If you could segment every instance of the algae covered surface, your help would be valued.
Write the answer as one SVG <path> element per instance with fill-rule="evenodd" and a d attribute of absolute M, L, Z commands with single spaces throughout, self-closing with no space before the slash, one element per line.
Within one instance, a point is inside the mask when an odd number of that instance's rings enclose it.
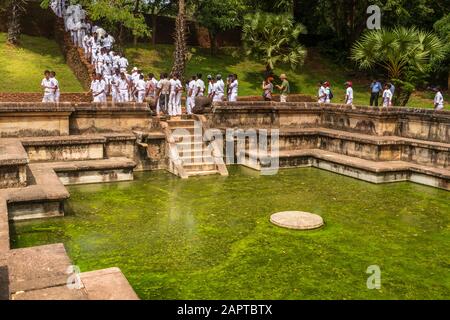
<path fill-rule="evenodd" d="M 141 299 L 450 299 L 450 192 L 409 183 L 375 185 L 313 168 L 285 169 L 274 176 L 261 176 L 257 173 L 241 167 L 230 167 L 230 177 L 211 176 L 182 180 L 163 171 L 137 174 L 134 182 L 69 187 L 71 198 L 66 205 L 66 217 L 62 218 L 16 223 L 11 225 L 12 246 L 16 248 L 63 242 L 72 260 L 83 272 L 119 266 Z M 326 224 L 322 229 L 304 232 L 279 228 L 268 222 L 272 213 L 290 210 L 308 211 L 322 216 Z M 371 275 L 366 272 L 369 266 L 378 266 L 381 271 L 381 289 L 368 289 L 367 280 Z"/>

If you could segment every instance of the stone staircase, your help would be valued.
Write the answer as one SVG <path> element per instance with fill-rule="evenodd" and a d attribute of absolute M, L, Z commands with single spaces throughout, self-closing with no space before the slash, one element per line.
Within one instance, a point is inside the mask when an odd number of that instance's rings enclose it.
<path fill-rule="evenodd" d="M 163 124 L 163 128 L 165 132 L 168 150 L 167 154 L 169 163 L 168 167 L 169 171 L 185 179 L 194 176 L 200 176 L 220 174 L 224 176 L 228 176 L 228 171 L 223 160 L 223 151 L 216 145 L 214 141 L 209 141 L 203 136 L 205 131 L 202 122 L 190 117 L 179 117 L 170 119 Z"/>

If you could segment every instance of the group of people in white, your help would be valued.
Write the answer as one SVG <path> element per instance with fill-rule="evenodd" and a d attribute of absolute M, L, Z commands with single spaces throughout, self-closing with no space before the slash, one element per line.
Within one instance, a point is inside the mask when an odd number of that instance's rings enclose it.
<path fill-rule="evenodd" d="M 51 5 L 56 14 L 64 19 L 66 31 L 70 32 L 74 45 L 83 49 L 86 60 L 91 63 L 95 71 L 93 75 L 89 93 L 93 95 L 93 101 L 97 103 L 105 103 L 110 95 L 112 103 L 121 103 L 134 102 L 141 103 L 152 99 L 156 102 L 158 114 L 167 114 L 172 116 L 181 115 L 182 111 L 182 97 L 184 90 L 186 94 L 186 113 L 191 114 L 196 102 L 197 97 L 209 96 L 215 101 L 224 101 L 225 95 L 229 101 L 237 101 L 238 91 L 238 75 L 229 75 L 226 85 L 220 74 L 215 77 L 208 76 L 208 86 L 207 88 L 201 74 L 194 76 L 183 86 L 179 75 L 162 73 L 158 81 L 153 73 L 145 77 L 141 69 L 134 67 L 129 74 L 129 62 L 123 54 L 113 51 L 115 39 L 103 29 L 88 22 L 86 18 L 86 13 L 80 5 L 67 5 L 65 0 L 53 0 Z M 46 92 L 43 99 L 50 103 L 51 98 Z M 49 86 L 47 78 L 44 78 L 45 86 L 44 90 Z"/>
<path fill-rule="evenodd" d="M 58 80 L 56 78 L 56 72 L 47 70 L 44 73 L 44 77 L 42 81 L 41 82 L 41 86 L 44 92 L 44 94 L 42 102 L 45 103 L 59 103 L 60 99 L 60 89 Z"/>
<path fill-rule="evenodd" d="M 320 81 L 318 85 L 319 89 L 318 92 L 318 103 L 331 103 L 334 97 L 333 92 L 331 88 L 330 82 L 326 81 L 324 82 Z M 383 96 L 382 94 L 383 103 L 383 107 L 388 107 L 392 106 L 392 98 L 394 93 L 395 87 L 391 84 L 387 83 L 384 87 Z M 353 85 L 352 81 L 347 81 L 345 84 L 346 89 L 345 93 L 344 102 L 347 105 L 353 105 L 354 100 L 354 96 Z M 380 86 L 381 89 L 381 83 Z"/>
<path fill-rule="evenodd" d="M 182 115 L 182 100 L 183 90 L 186 94 L 186 114 L 191 114 L 196 102 L 197 97 L 209 96 L 214 102 L 226 100 L 232 102 L 237 101 L 239 84 L 237 74 L 232 74 L 228 76 L 225 83 L 220 74 L 214 77 L 209 74 L 207 88 L 201 74 L 193 76 L 183 85 L 178 74 L 161 74 L 158 81 L 152 73 L 145 77 L 142 71 L 135 66 L 129 74 L 129 62 L 123 54 L 113 51 L 115 39 L 103 29 L 88 22 L 85 10 L 79 5 L 70 5 L 64 0 L 52 0 L 50 5 L 56 15 L 64 19 L 66 31 L 70 33 L 74 45 L 83 49 L 86 60 L 91 63 L 95 70 L 90 88 L 94 102 L 105 103 L 110 95 L 113 103 L 122 103 L 133 102 L 142 103 L 149 99 L 156 101 L 158 114 L 164 113 L 171 116 Z M 41 84 L 44 91 L 43 102 L 59 102 L 60 90 L 58 81 L 54 72 L 46 71 Z M 379 81 L 374 80 L 371 85 L 371 104 L 378 105 L 378 95 L 382 92 L 382 107 L 391 107 L 395 88 L 391 83 L 384 84 L 384 89 Z M 319 82 L 318 103 L 331 103 L 334 96 L 329 81 Z M 347 81 L 344 102 L 348 105 L 353 105 L 354 98 L 353 85 L 351 81 Z M 442 110 L 444 101 L 441 91 L 437 88 L 434 102 L 435 110 Z M 284 91 L 284 101 L 289 91 L 289 86 L 286 79 L 282 79 L 287 85 L 279 87 Z"/>

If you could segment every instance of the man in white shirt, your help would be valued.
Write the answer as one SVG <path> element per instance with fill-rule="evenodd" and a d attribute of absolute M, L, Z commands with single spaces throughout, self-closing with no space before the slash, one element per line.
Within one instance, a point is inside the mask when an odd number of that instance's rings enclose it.
<path fill-rule="evenodd" d="M 318 103 L 325 103 L 326 101 L 327 96 L 325 87 L 324 86 L 322 81 L 320 82 L 319 83 L 318 99 Z"/>
<path fill-rule="evenodd" d="M 41 82 L 41 86 L 44 91 L 44 94 L 42 102 L 45 103 L 54 103 L 55 101 L 55 83 L 52 81 L 50 71 L 46 70 L 44 73 L 45 77 Z"/>
<path fill-rule="evenodd" d="M 118 61 L 119 63 L 120 71 L 122 72 L 126 72 L 128 68 L 129 64 L 128 60 L 122 55 Z"/>
<path fill-rule="evenodd" d="M 208 78 L 208 96 L 212 96 L 211 95 L 213 91 L 214 86 L 214 82 L 215 82 L 212 76 L 213 75 L 208 75 L 207 80 Z"/>
<path fill-rule="evenodd" d="M 119 100 L 121 103 L 125 103 L 130 102 L 129 94 L 130 88 L 130 84 L 128 79 L 127 78 L 125 73 L 121 73 L 121 77 L 119 81 L 118 82 L 118 86 L 119 98 L 120 96 Z"/>
<path fill-rule="evenodd" d="M 118 87 L 121 76 L 119 69 L 116 68 L 114 74 L 111 78 L 111 92 L 112 100 L 115 104 L 116 103 L 120 102 L 120 96 Z"/>
<path fill-rule="evenodd" d="M 217 75 L 216 78 L 216 82 L 214 83 L 212 95 L 213 102 L 219 102 L 223 101 L 223 99 L 225 91 L 225 85 L 221 75 Z"/>
<path fill-rule="evenodd" d="M 85 58 L 88 59 L 90 58 L 92 54 L 91 51 L 92 50 L 91 35 L 88 33 L 86 33 L 83 38 L 82 45 L 83 43 L 83 49 L 85 54 Z"/>
<path fill-rule="evenodd" d="M 187 114 L 190 115 L 192 114 L 192 110 L 195 106 L 195 101 L 197 93 L 197 78 L 196 76 L 192 76 L 192 78 L 190 82 L 189 83 L 189 92 L 188 90 L 189 102 L 190 102 L 188 107 L 187 108 Z"/>
<path fill-rule="evenodd" d="M 56 103 L 59 103 L 60 101 L 60 91 L 59 82 L 56 78 L 56 73 L 55 71 L 51 71 L 50 74 L 50 78 L 52 81 L 55 89 L 54 90 L 54 98 Z"/>
<path fill-rule="evenodd" d="M 385 85 L 384 90 L 382 97 L 383 99 L 383 107 L 388 107 L 392 106 L 392 93 L 390 89 L 389 85 Z"/>
<path fill-rule="evenodd" d="M 345 103 L 347 105 L 353 105 L 353 93 L 352 82 L 348 81 L 347 83 L 346 81 L 346 86 L 347 86 L 346 90 Z"/>
<path fill-rule="evenodd" d="M 238 76 L 235 74 L 234 74 L 229 88 L 230 90 L 230 102 L 235 102 L 237 101 L 238 93 Z"/>
<path fill-rule="evenodd" d="M 434 99 L 434 108 L 436 111 L 443 110 L 444 108 L 444 100 L 443 96 L 439 87 L 438 86 L 435 90 L 436 93 Z"/>
<path fill-rule="evenodd" d="M 169 114 L 170 116 L 174 116 L 181 115 L 181 98 L 182 86 L 181 82 L 178 78 L 178 74 L 174 74 L 172 78 L 171 80 L 170 78 L 170 85 L 169 106 Z"/>
<path fill-rule="evenodd" d="M 198 73 L 200 74 L 197 74 L 196 89 L 196 97 L 203 97 L 206 87 L 204 82 L 202 79 L 202 74 Z"/>
<path fill-rule="evenodd" d="M 135 90 L 137 97 L 136 103 L 142 103 L 145 101 L 146 89 L 146 83 L 144 79 L 144 76 L 141 74 L 135 84 Z"/>
<path fill-rule="evenodd" d="M 95 78 L 91 83 L 90 92 L 93 96 L 93 102 L 96 103 L 106 103 L 106 84 L 101 75 L 97 74 Z"/>

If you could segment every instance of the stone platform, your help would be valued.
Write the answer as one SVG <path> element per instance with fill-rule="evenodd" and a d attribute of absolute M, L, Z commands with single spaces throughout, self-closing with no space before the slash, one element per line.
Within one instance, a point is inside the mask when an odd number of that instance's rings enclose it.
<path fill-rule="evenodd" d="M 79 275 L 81 282 L 79 288 L 70 289 L 67 284 L 72 264 L 62 244 L 51 245 L 21 249 L 16 249 L 0 255 L 0 297 L 15 300 L 138 300 L 137 296 L 120 270 L 115 268 L 83 273 Z"/>
<path fill-rule="evenodd" d="M 277 226 L 289 229 L 302 230 L 310 230 L 317 229 L 323 226 L 324 222 L 322 218 L 318 215 L 306 212 L 296 211 L 286 211 L 273 214 L 270 218 L 270 221 Z"/>

